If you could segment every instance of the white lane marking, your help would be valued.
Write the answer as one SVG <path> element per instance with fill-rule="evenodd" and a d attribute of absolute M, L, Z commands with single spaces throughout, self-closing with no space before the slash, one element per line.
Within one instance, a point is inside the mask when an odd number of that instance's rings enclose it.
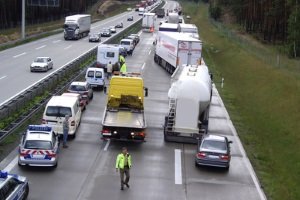
<path fill-rule="evenodd" d="M 26 54 L 26 52 L 24 52 L 22 53 L 14 56 L 12 57 L 16 58 L 20 56 L 22 56 Z"/>
<path fill-rule="evenodd" d="M 143 63 L 141 70 L 143 71 L 146 64 L 147 63 Z"/>
<path fill-rule="evenodd" d="M 181 161 L 181 150 L 179 149 L 175 149 L 175 184 L 182 184 L 182 176 Z"/>
<path fill-rule="evenodd" d="M 107 150 L 110 144 L 110 140 L 108 140 L 104 148 L 104 151 L 108 151 Z"/>
<path fill-rule="evenodd" d="M 151 49 L 148 54 L 149 56 L 151 53 Z"/>
<path fill-rule="evenodd" d="M 57 41 L 53 41 L 53 43 L 57 43 L 62 41 L 60 40 L 55 40 Z"/>
<path fill-rule="evenodd" d="M 65 50 L 71 48 L 73 46 L 71 45 L 68 46 L 64 48 Z"/>
<path fill-rule="evenodd" d="M 16 165 L 18 161 L 18 156 L 16 156 L 3 170 L 3 171 L 10 172 Z"/>
<path fill-rule="evenodd" d="M 6 78 L 8 76 L 2 76 L 1 78 L 0 76 L 0 80 Z"/>
<path fill-rule="evenodd" d="M 36 48 L 36 50 L 42 49 L 42 48 L 46 47 L 46 45 L 42 45 L 42 46 Z"/>

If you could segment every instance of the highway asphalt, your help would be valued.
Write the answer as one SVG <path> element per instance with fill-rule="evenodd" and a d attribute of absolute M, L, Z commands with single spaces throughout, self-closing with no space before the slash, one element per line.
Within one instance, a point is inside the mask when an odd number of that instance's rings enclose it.
<path fill-rule="evenodd" d="M 0 168 L 25 176 L 29 179 L 30 189 L 29 200 L 52 200 L 56 199 L 75 200 L 92 200 L 101 199 L 114 200 L 119 199 L 142 200 L 192 200 L 196 199 L 207 200 L 262 200 L 266 198 L 260 187 L 251 165 L 246 155 L 224 105 L 215 87 L 213 91 L 209 124 L 209 133 L 225 135 L 233 141 L 231 166 L 229 171 L 215 168 L 203 167 L 199 168 L 194 166 L 194 158 L 196 151 L 196 145 L 179 143 L 166 143 L 163 139 L 163 127 L 164 117 L 168 109 L 168 100 L 167 93 L 170 86 L 170 75 L 154 62 L 153 58 L 154 48 L 152 44 L 156 33 L 142 33 L 140 42 L 137 46 L 132 57 L 126 57 L 127 69 L 131 72 L 141 72 L 149 91 L 149 96 L 145 98 L 145 112 L 148 126 L 146 142 L 140 143 L 133 143 L 101 140 L 100 133 L 102 116 L 106 101 L 106 95 L 100 91 L 94 91 L 94 97 L 83 114 L 81 123 L 75 139 L 68 140 L 69 149 L 61 149 L 59 163 L 56 169 L 32 167 L 20 168 L 17 164 L 17 150 L 11 153 L 9 157 L 0 164 Z M 133 160 L 133 165 L 131 172 L 130 189 L 120 190 L 119 175 L 115 170 L 115 159 L 123 146 L 127 146 Z"/>
<path fill-rule="evenodd" d="M 0 105 L 7 101 L 9 99 L 22 91 L 26 88 L 29 87 L 44 77 L 52 73 L 91 49 L 97 46 L 99 43 L 88 43 L 88 37 L 86 37 L 76 41 L 70 40 L 65 41 L 62 33 L 55 35 L 9 49 L 0 52 L 0 58 L 1 62 L 0 69 Z M 113 26 L 120 22 L 123 22 L 124 28 L 116 30 L 119 32 L 125 29 L 128 25 L 137 21 L 142 16 L 138 16 L 138 12 L 130 11 L 115 16 L 92 24 L 91 33 L 97 33 L 106 27 Z M 34 59 L 39 56 L 48 56 L 52 58 L 54 63 L 54 69 L 50 70 L 46 73 L 30 73 L 30 65 Z M 127 21 L 127 16 L 134 15 L 134 21 Z M 102 42 L 109 38 L 102 37 Z"/>

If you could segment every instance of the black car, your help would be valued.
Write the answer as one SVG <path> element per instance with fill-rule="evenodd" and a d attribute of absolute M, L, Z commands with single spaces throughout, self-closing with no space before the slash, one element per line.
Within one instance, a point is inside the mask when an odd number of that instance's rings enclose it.
<path fill-rule="evenodd" d="M 101 40 L 101 38 L 99 34 L 91 34 L 89 37 L 89 42 L 100 42 Z"/>
<path fill-rule="evenodd" d="M 117 28 L 123 28 L 123 23 L 122 22 L 118 24 L 114 27 Z"/>
<path fill-rule="evenodd" d="M 133 16 L 129 16 L 127 19 L 127 21 L 133 21 Z"/>
<path fill-rule="evenodd" d="M 230 151 L 230 144 L 233 141 L 229 141 L 227 137 L 223 136 L 209 134 L 204 136 L 201 140 L 199 140 L 197 147 L 197 151 L 195 159 L 195 165 L 198 166 L 209 166 L 220 167 L 224 168 L 228 170 L 230 165 L 231 156 Z"/>
<path fill-rule="evenodd" d="M 111 33 L 109 29 L 103 29 L 101 32 L 101 37 L 110 37 L 111 35 Z"/>

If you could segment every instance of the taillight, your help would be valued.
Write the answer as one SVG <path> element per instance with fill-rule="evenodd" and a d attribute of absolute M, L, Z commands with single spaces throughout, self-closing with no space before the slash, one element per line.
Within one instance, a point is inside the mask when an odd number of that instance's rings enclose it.
<path fill-rule="evenodd" d="M 44 119 L 42 119 L 42 124 L 47 124 L 47 121 Z"/>
<path fill-rule="evenodd" d="M 196 156 L 198 157 L 196 158 L 205 158 L 206 157 L 206 153 L 202 152 L 198 152 Z"/>
<path fill-rule="evenodd" d="M 230 156 L 226 154 L 224 155 L 220 155 L 220 158 L 223 160 L 229 160 L 230 158 Z"/>
<path fill-rule="evenodd" d="M 48 154 L 46 155 L 50 158 L 55 158 L 56 157 L 56 153 L 50 153 L 52 154 Z"/>
<path fill-rule="evenodd" d="M 105 129 L 104 130 L 103 128 L 102 133 L 110 133 L 112 131 Z"/>
<path fill-rule="evenodd" d="M 75 120 L 71 121 L 71 126 L 75 126 L 75 121 L 73 121 Z"/>

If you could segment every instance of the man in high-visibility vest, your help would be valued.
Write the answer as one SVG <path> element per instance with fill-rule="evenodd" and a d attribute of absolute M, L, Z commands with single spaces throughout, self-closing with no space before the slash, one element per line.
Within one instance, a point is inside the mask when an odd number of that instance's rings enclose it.
<path fill-rule="evenodd" d="M 120 72 L 123 76 L 124 75 L 127 73 L 127 67 L 125 63 L 125 62 L 121 65 Z"/>
<path fill-rule="evenodd" d="M 130 169 L 132 165 L 131 159 L 131 155 L 128 152 L 126 147 L 123 147 L 122 150 L 123 151 L 119 154 L 118 155 L 116 161 L 116 169 L 117 173 L 119 170 L 120 174 L 121 186 L 121 190 L 124 190 L 124 185 L 126 185 L 128 189 L 130 187 L 128 183 L 129 183 L 130 175 Z M 126 177 L 125 180 L 124 182 L 124 173 Z"/>
<path fill-rule="evenodd" d="M 120 54 L 119 57 L 119 62 L 121 66 L 123 62 L 124 63 L 125 63 L 125 59 L 123 55 Z"/>

